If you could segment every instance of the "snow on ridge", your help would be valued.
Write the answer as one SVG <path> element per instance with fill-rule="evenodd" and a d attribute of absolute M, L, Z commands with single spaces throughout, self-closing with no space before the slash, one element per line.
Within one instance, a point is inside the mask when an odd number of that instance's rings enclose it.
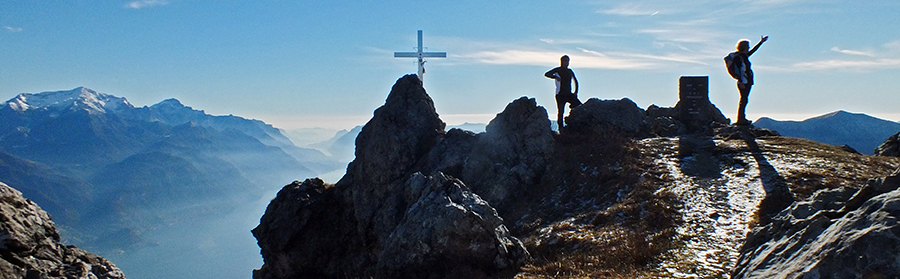
<path fill-rule="evenodd" d="M 59 110 L 68 109 L 72 110 L 83 109 L 91 113 L 104 113 L 108 110 L 115 111 L 125 108 L 132 108 L 133 106 L 124 98 L 102 93 L 83 87 L 79 87 L 72 90 L 36 93 L 22 93 L 7 102 L 7 106 L 17 111 L 23 112 L 30 109 L 41 110 Z"/>

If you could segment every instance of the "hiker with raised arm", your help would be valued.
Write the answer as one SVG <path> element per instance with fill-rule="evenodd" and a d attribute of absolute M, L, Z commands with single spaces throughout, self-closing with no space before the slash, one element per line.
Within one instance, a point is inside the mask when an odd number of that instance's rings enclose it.
<path fill-rule="evenodd" d="M 552 69 L 545 73 L 545 77 L 556 80 L 556 92 L 555 96 L 558 110 L 557 117 L 557 122 L 560 129 L 564 126 L 564 120 L 563 116 L 566 102 L 570 104 L 570 109 L 574 108 L 582 104 L 577 96 L 578 90 L 578 82 L 573 71 L 569 67 L 569 58 L 567 55 L 563 55 L 560 59 L 560 66 Z M 573 79 L 575 84 L 574 91 L 572 91 L 572 83 Z"/>
<path fill-rule="evenodd" d="M 736 46 L 737 51 L 731 53 L 724 58 L 729 74 L 737 80 L 737 85 L 740 95 L 739 108 L 738 108 L 736 125 L 750 125 L 750 121 L 746 119 L 745 112 L 751 88 L 754 83 L 753 74 L 749 57 L 756 52 L 763 42 L 767 41 L 768 36 L 761 36 L 760 40 L 751 50 L 749 46 L 750 41 L 745 39 L 739 41 Z"/>

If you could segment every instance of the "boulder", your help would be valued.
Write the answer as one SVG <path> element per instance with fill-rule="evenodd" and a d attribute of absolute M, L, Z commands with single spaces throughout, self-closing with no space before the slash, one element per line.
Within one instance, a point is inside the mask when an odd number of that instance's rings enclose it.
<path fill-rule="evenodd" d="M 875 149 L 874 153 L 875 155 L 884 156 L 900 157 L 900 132 L 896 133 L 887 139 L 879 146 Z"/>
<path fill-rule="evenodd" d="M 66 246 L 60 242 L 60 237 L 50 216 L 33 202 L 24 198 L 20 192 L 0 182 L 0 278 L 85 278 L 111 279 L 126 278 L 121 270 L 108 260 L 73 246 Z"/>
<path fill-rule="evenodd" d="M 900 230 L 900 189 L 900 169 L 887 178 L 869 181 L 867 185 L 855 192 L 846 187 L 818 192 L 805 201 L 796 202 L 773 218 L 769 224 L 755 228 L 749 233 L 731 278 L 900 278 L 900 238 L 896 232 Z"/>

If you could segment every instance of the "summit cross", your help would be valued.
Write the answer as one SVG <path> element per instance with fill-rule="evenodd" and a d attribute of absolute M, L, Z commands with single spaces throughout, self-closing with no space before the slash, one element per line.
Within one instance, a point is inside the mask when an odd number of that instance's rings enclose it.
<path fill-rule="evenodd" d="M 427 57 L 446 58 L 446 52 L 423 52 L 423 41 L 422 30 L 418 30 L 418 43 L 417 52 L 394 52 L 394 57 L 414 57 L 418 58 L 418 70 L 417 75 L 421 82 L 423 79 L 423 74 L 425 73 L 424 64 L 427 61 L 423 58 Z"/>

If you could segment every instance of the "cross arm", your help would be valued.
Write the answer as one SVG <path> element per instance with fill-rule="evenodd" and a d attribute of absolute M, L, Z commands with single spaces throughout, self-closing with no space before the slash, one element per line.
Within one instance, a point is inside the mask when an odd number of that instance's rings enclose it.
<path fill-rule="evenodd" d="M 418 53 L 416 52 L 394 52 L 394 57 L 418 57 Z"/>
<path fill-rule="evenodd" d="M 422 53 L 423 57 L 437 57 L 446 58 L 446 52 L 424 52 Z"/>

